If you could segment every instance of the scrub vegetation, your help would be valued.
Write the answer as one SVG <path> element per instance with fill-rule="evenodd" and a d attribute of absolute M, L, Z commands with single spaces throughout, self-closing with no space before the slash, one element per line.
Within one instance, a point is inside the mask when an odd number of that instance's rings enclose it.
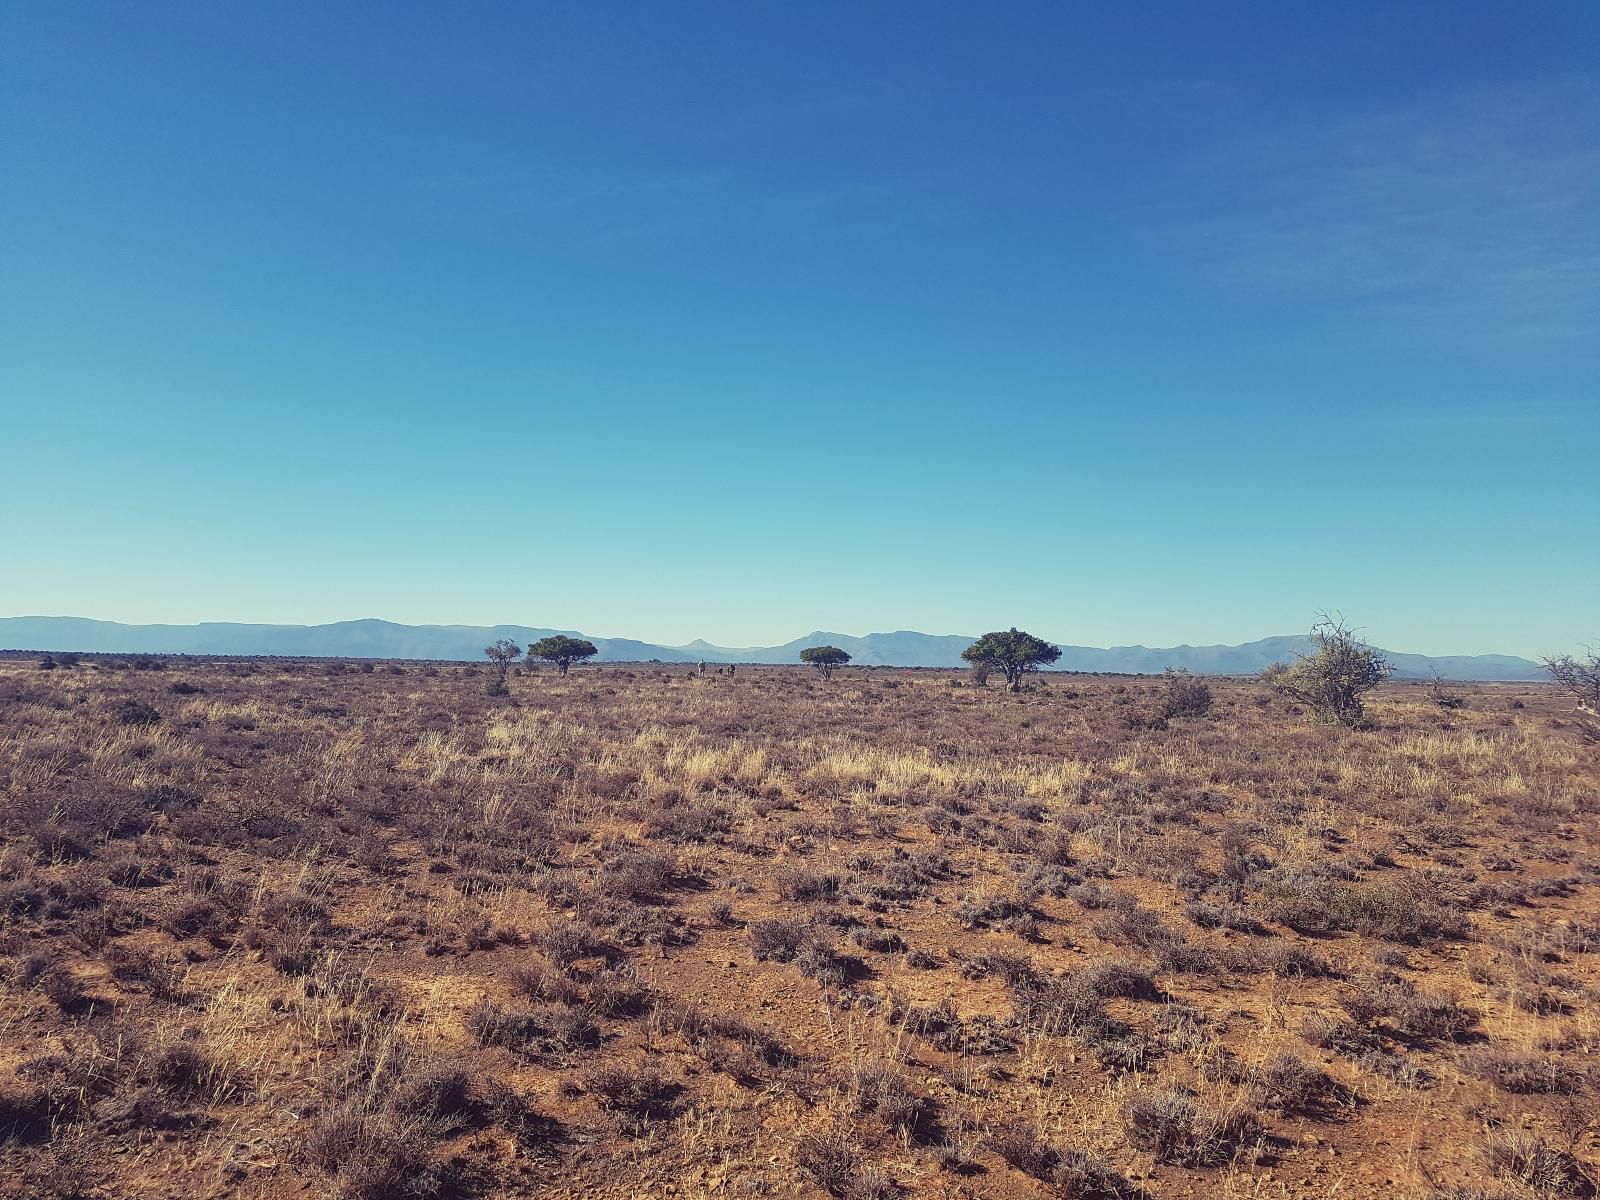
<path fill-rule="evenodd" d="M 1449 685 L 1381 681 L 1351 659 L 1328 663 L 1357 686 L 1355 710 L 1304 672 L 1285 681 L 1035 674 L 1036 653 L 979 656 L 1020 690 L 980 687 L 973 672 L 742 666 L 735 675 L 553 655 L 558 670 L 454 664 L 78 657 L 0 660 L 0 1194 L 31 1197 L 346 1198 L 511 1196 L 1360 1197 L 1442 1200 L 1593 1196 L 1600 1084 L 1600 758 L 1570 697 L 1543 685 Z"/>

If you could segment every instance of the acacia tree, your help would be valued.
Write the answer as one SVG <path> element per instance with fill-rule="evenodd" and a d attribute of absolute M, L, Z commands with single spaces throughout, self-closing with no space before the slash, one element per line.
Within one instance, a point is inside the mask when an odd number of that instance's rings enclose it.
<path fill-rule="evenodd" d="M 558 667 L 560 675 L 565 675 L 573 662 L 583 661 L 597 654 L 598 650 L 592 642 L 563 635 L 555 635 L 545 638 L 529 647 L 528 658 L 531 666 L 535 658 L 554 663 Z"/>
<path fill-rule="evenodd" d="M 1320 721 L 1354 727 L 1364 722 L 1363 696 L 1392 675 L 1393 666 L 1381 651 L 1360 640 L 1339 616 L 1323 615 L 1309 633 L 1316 648 L 1312 653 L 1300 656 L 1293 664 L 1274 663 L 1262 673 L 1262 680 L 1274 689 L 1309 708 Z"/>
<path fill-rule="evenodd" d="M 1590 741 L 1600 741 L 1600 649 L 1590 647 L 1586 656 L 1581 658 L 1568 655 L 1553 656 L 1543 659 L 1543 665 L 1555 683 L 1575 698 L 1577 711 L 1577 724 L 1581 733 Z"/>
<path fill-rule="evenodd" d="M 817 646 L 802 649 L 798 655 L 801 661 L 821 671 L 825 677 L 830 677 L 834 669 L 851 661 L 851 655 L 842 649 L 834 646 Z"/>
<path fill-rule="evenodd" d="M 490 695 L 504 695 L 508 693 L 507 676 L 510 666 L 522 652 L 520 645 L 509 639 L 501 639 L 484 649 L 485 654 L 495 666 L 497 671 L 496 679 L 488 690 Z"/>
<path fill-rule="evenodd" d="M 1061 653 L 1059 648 L 1013 626 L 1009 631 L 987 633 L 962 652 L 962 658 L 977 668 L 1002 671 L 1012 692 L 1020 692 L 1023 675 L 1059 660 Z"/>

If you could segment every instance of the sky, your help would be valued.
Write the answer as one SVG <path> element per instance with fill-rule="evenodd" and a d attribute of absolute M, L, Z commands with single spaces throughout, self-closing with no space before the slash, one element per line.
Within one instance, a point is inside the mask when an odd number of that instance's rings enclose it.
<path fill-rule="evenodd" d="M 668 643 L 773 644 L 811 631 L 973 633 L 1016 625 L 1073 645 L 1227 643 L 1304 630 L 1324 608 L 1395 651 L 1542 654 L 1600 640 L 1600 488 L 1600 4 L 1571 2 L 1010 4 L 94 4 L 24 0 L 0 6 L 0 615 L 70 614 L 126 621 L 517 623 Z"/>

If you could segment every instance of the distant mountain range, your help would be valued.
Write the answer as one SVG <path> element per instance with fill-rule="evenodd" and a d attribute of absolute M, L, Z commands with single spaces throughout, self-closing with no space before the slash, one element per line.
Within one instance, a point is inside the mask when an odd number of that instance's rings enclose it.
<path fill-rule="evenodd" d="M 574 631 L 517 626 L 407 625 L 372 619 L 305 626 L 215 622 L 192 625 L 129 625 L 79 617 L 0 617 L 0 648 L 35 651 L 260 656 L 480 660 L 485 646 L 503 637 L 525 645 L 556 633 L 585 636 Z M 802 648 L 827 644 L 848 650 L 857 665 L 960 668 L 960 654 L 975 638 L 965 635 L 935 635 L 906 631 L 855 636 L 819 631 L 779 646 L 731 648 L 698 641 L 682 646 L 663 646 L 630 639 L 590 637 L 603 661 L 795 663 Z M 1086 672 L 1156 674 L 1171 666 L 1206 674 L 1251 674 L 1310 649 L 1311 641 L 1306 635 L 1286 635 L 1238 645 L 1098 648 L 1063 644 L 1058 669 Z M 1425 678 L 1435 672 L 1459 680 L 1524 681 L 1546 678 L 1539 664 L 1518 656 L 1496 655 L 1432 657 L 1390 651 L 1389 656 L 1401 678 Z"/>

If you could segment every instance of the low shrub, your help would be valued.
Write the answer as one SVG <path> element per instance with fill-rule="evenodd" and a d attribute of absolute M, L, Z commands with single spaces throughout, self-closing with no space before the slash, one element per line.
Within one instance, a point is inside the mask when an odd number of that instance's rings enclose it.
<path fill-rule="evenodd" d="M 386 1111 L 372 1111 L 352 1102 L 318 1117 L 304 1135 L 303 1150 L 310 1163 L 335 1177 L 338 1195 L 346 1200 L 408 1200 L 435 1195 L 441 1183 L 432 1161 L 436 1137 L 434 1125 L 424 1118 L 406 1116 Z"/>
<path fill-rule="evenodd" d="M 1503 1090 L 1515 1094 L 1575 1095 L 1584 1093 L 1588 1086 L 1587 1072 L 1564 1063 L 1558 1058 L 1498 1051 L 1487 1051 L 1471 1056 L 1467 1061 L 1468 1068 L 1475 1074 L 1492 1082 Z"/>
<path fill-rule="evenodd" d="M 1062 1148 L 1047 1141 L 1036 1126 L 1029 1122 L 998 1130 L 989 1140 L 990 1148 L 1012 1167 L 1053 1186 L 1064 1200 L 1122 1200 L 1142 1194 L 1136 1187 L 1097 1156 L 1076 1148 Z"/>
<path fill-rule="evenodd" d="M 1165 674 L 1165 693 L 1158 711 L 1163 718 L 1193 717 L 1205 715 L 1211 708 L 1213 698 L 1209 684 L 1182 668 L 1168 668 Z"/>
<path fill-rule="evenodd" d="M 1497 1177 L 1527 1186 L 1543 1197 L 1579 1199 L 1595 1195 L 1595 1185 L 1583 1167 L 1570 1152 L 1552 1146 L 1530 1131 L 1509 1128 L 1496 1131 L 1480 1147 L 1486 1165 Z"/>
<path fill-rule="evenodd" d="M 1340 993 L 1340 1004 L 1355 1022 L 1364 1026 L 1380 1022 L 1402 1037 L 1419 1042 L 1459 1040 L 1475 1028 L 1479 1018 L 1475 1011 L 1463 1005 L 1456 996 L 1425 990 L 1408 980 L 1394 976 L 1375 976 L 1358 982 Z"/>
<path fill-rule="evenodd" d="M 158 724 L 161 720 L 161 714 L 152 706 L 140 700 L 129 698 L 121 702 L 116 711 L 116 718 L 120 724 L 128 726 L 148 726 Z"/>
<path fill-rule="evenodd" d="M 683 1089 L 667 1080 L 652 1068 L 613 1066 L 592 1072 L 584 1081 L 584 1088 L 603 1110 L 613 1115 L 624 1128 L 632 1132 L 642 1132 L 651 1122 L 669 1119 L 675 1115 L 675 1099 Z"/>
<path fill-rule="evenodd" d="M 859 1141 L 847 1128 L 837 1126 L 822 1132 L 803 1134 L 794 1143 L 794 1158 L 797 1165 L 815 1178 L 828 1193 L 839 1200 L 883 1200 L 894 1192 L 891 1181 L 880 1169 L 868 1163 L 858 1149 Z"/>
<path fill-rule="evenodd" d="M 1340 1088 L 1326 1072 L 1307 1063 L 1296 1055 L 1284 1051 L 1250 1073 L 1253 1097 L 1263 1107 L 1286 1116 L 1315 1114 L 1324 1111 L 1340 1094 Z"/>
<path fill-rule="evenodd" d="M 1215 1109 L 1203 1103 L 1195 1093 L 1179 1087 L 1164 1087 L 1131 1095 L 1124 1107 L 1124 1129 L 1132 1145 L 1152 1153 L 1159 1163 L 1191 1167 L 1208 1167 L 1226 1164 L 1241 1154 L 1252 1152 L 1264 1136 L 1260 1121 L 1251 1109 L 1235 1106 Z"/>

